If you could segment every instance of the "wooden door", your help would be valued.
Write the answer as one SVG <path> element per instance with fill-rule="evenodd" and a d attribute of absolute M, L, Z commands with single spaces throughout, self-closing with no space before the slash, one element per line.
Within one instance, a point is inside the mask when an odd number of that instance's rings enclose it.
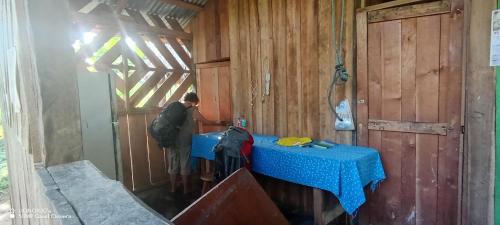
<path fill-rule="evenodd" d="M 88 160 L 94 164 L 97 168 L 109 178 L 115 180 L 119 179 L 118 159 L 117 149 L 115 149 L 112 111 L 110 90 L 112 90 L 110 84 L 111 76 L 105 73 L 92 73 L 83 68 L 79 68 L 77 73 L 80 108 L 82 139 L 84 159 Z"/>
<path fill-rule="evenodd" d="M 197 70 L 197 88 L 200 101 L 199 110 L 207 119 L 211 120 L 232 121 L 230 79 L 229 61 L 224 62 L 209 63 L 201 64 L 197 64 L 196 68 Z M 226 128 L 222 126 L 200 125 L 200 132 L 204 133 L 205 132 L 220 131 Z"/>
<path fill-rule="evenodd" d="M 358 144 L 373 147 L 380 150 L 387 177 L 375 193 L 371 194 L 361 212 L 363 222 L 378 225 L 398 224 L 453 225 L 458 224 L 459 187 L 459 151 L 461 139 L 462 59 L 462 36 L 463 16 L 458 5 L 443 0 L 424 4 L 366 12 L 359 12 L 357 16 L 358 62 L 357 92 Z"/>

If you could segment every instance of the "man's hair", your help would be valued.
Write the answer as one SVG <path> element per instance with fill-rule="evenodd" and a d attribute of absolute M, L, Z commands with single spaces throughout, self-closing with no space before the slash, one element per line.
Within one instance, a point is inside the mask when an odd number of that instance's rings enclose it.
<path fill-rule="evenodd" d="M 195 104 L 199 103 L 199 99 L 196 93 L 192 92 L 188 92 L 190 93 L 186 93 L 183 98 L 183 101 L 186 102 L 197 103 Z"/>

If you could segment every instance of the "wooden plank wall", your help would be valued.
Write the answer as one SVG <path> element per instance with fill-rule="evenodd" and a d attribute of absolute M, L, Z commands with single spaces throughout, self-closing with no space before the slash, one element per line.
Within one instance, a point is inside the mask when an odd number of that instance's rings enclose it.
<path fill-rule="evenodd" d="M 249 122 L 249 129 L 256 133 L 290 136 L 296 135 L 333 140 L 340 143 L 352 143 L 352 132 L 337 132 L 333 129 L 335 121 L 328 107 L 327 95 L 335 63 L 335 55 L 332 43 L 332 9 L 330 0 L 299 1 L 281 0 L 263 1 L 253 0 L 249 1 L 217 0 L 208 3 L 192 22 L 190 28 L 193 34 L 193 56 L 195 63 L 199 63 L 224 60 L 229 57 L 231 64 L 231 77 L 233 117 L 245 117 Z M 353 75 L 353 61 L 354 1 L 346 1 L 346 13 L 344 43 L 342 47 L 348 72 Z M 352 104 L 353 94 L 353 84 L 352 79 L 343 86 L 338 86 L 334 95 L 335 102 L 347 98 Z M 335 6 L 337 18 L 335 19 L 337 28 L 340 27 L 341 4 L 338 0 Z M 270 74 L 270 95 L 265 95 L 266 74 Z M 337 29 L 337 41 L 340 37 L 340 33 Z"/>
<path fill-rule="evenodd" d="M 233 118 L 244 117 L 249 121 L 249 129 L 256 133 L 284 136 L 309 136 L 348 144 L 352 143 L 352 132 L 338 132 L 334 130 L 334 118 L 328 108 L 327 95 L 331 80 L 335 62 L 335 55 L 332 43 L 332 6 L 330 0 L 250 0 L 246 1 L 230 0 L 215 0 L 209 2 L 193 21 L 190 28 L 193 34 L 193 57 L 196 63 L 221 60 L 229 57 L 231 65 L 231 90 Z M 312 190 L 305 187 L 260 176 L 259 180 L 275 201 L 282 203 L 312 214 Z M 354 1 L 346 1 L 346 12 L 344 44 L 342 47 L 348 72 L 352 77 L 354 55 L 353 48 L 354 42 L 352 36 L 354 29 Z M 353 84 L 352 79 L 343 86 L 338 86 L 334 95 L 335 102 L 347 98 L 353 104 Z M 336 1 L 336 27 L 340 28 L 341 2 Z M 265 95 L 266 74 L 270 75 L 270 88 L 269 95 Z M 336 30 L 337 41 L 340 37 L 340 32 Z"/>
<path fill-rule="evenodd" d="M 230 51 L 234 117 L 247 117 L 249 124 L 249 129 L 256 133 L 271 134 L 283 136 L 308 136 L 327 139 L 342 143 L 351 143 L 352 132 L 337 132 L 333 129 L 334 119 L 328 108 L 327 95 L 335 63 L 335 56 L 332 43 L 332 19 L 331 0 L 313 0 L 291 1 L 283 0 L 261 1 L 256 0 L 244 1 L 229 0 L 228 5 Z M 353 75 L 353 44 L 352 37 L 353 29 L 354 1 L 346 1 L 346 17 L 345 24 L 347 37 L 343 37 L 345 41 L 342 50 L 345 54 L 346 65 L 349 73 Z M 343 86 L 338 86 L 334 97 L 337 101 L 346 98 L 352 103 L 353 90 L 352 79 Z M 336 1 L 337 27 L 340 27 L 341 1 Z M 270 74 L 270 94 L 265 96 L 266 74 Z M 337 39 L 341 38 L 337 32 Z"/>
<path fill-rule="evenodd" d="M 29 22 L 28 12 L 31 11 L 31 16 L 36 18 L 32 9 L 28 10 L 28 1 L 0 0 L 0 93 L 5 94 L 5 98 L 0 98 L 0 106 L 2 113 L 2 124 L 4 131 L 4 143 L 8 162 L 10 198 L 10 204 L 17 216 L 10 221 L 14 224 L 53 224 L 55 220 L 48 220 L 32 217 L 21 217 L 19 213 L 34 209 L 45 209 L 54 211 L 54 206 L 47 196 L 46 190 L 36 170 L 35 165 L 42 166 L 53 162 L 51 158 L 46 156 L 51 154 L 60 157 L 75 150 L 71 145 L 79 143 L 69 140 L 50 140 L 52 135 L 44 135 L 49 131 L 53 133 L 61 128 L 52 118 L 58 114 L 48 115 L 52 110 L 42 110 L 42 101 L 51 101 L 53 107 L 58 107 L 58 103 L 53 96 L 44 91 L 43 97 L 40 90 L 47 86 L 41 86 L 39 79 L 45 78 L 51 81 L 56 86 L 69 81 L 61 77 L 57 82 L 42 76 L 35 68 L 39 62 L 35 56 L 33 34 L 36 34 Z M 15 66 L 17 71 L 12 77 L 6 72 L 9 65 L 7 60 L 12 60 L 12 56 L 7 54 L 8 50 L 14 50 L 16 61 Z M 61 13 L 66 5 L 58 3 L 56 7 L 46 1 L 39 1 L 38 2 Z M 11 98 L 15 90 L 19 95 L 20 110 L 15 110 Z M 67 83 L 67 88 L 55 88 L 70 97 L 73 88 Z M 49 147 L 55 144 L 67 148 L 63 154 L 55 149 Z M 66 56 L 60 48 L 54 48 L 51 54 L 57 53 L 61 57 Z M 60 14 L 53 14 L 47 18 L 56 18 L 66 22 Z M 10 79 L 14 79 L 17 84 L 15 88 L 8 85 Z M 65 30 L 66 26 L 56 26 L 60 31 Z M 65 128 L 71 129 L 72 125 L 66 124 Z M 66 157 L 66 163 L 74 159 Z M 52 60 L 61 62 L 55 56 Z M 40 12 L 47 9 L 39 7 Z M 53 35 L 46 35 L 49 40 Z M 41 63 L 37 66 L 48 66 Z M 72 109 L 67 108 L 69 115 Z M 57 66 L 56 62 L 49 66 Z M 48 148 L 47 142 L 51 142 Z M 67 74 L 58 74 L 62 76 Z"/>
<path fill-rule="evenodd" d="M 229 58 L 229 35 L 228 4 L 228 0 L 211 0 L 204 7 L 191 22 L 189 26 L 193 34 L 193 59 L 194 63 L 201 63 L 217 61 Z"/>
<path fill-rule="evenodd" d="M 21 50 L 26 50 L 26 46 L 32 43 L 18 43 L 15 37 L 18 23 L 22 24 L 28 19 L 20 14 L 21 22 L 15 17 L 18 6 L 11 1 L 0 1 L 0 92 L 7 94 L 7 98 L 0 99 L 0 105 L 2 113 L 2 123 L 4 135 L 2 142 L 5 148 L 8 161 L 10 197 L 11 208 L 19 212 L 25 207 L 29 207 L 34 206 L 33 198 L 34 158 L 30 152 L 29 127 L 28 118 L 29 110 L 20 113 L 13 110 L 13 104 L 10 100 L 10 95 L 11 91 L 7 84 L 11 78 L 7 72 L 11 66 L 7 63 L 10 57 L 6 54 L 15 46 L 18 47 L 16 53 L 20 59 L 16 64 L 20 66 L 18 75 L 17 73 L 13 79 L 20 79 L 19 92 L 23 110 L 26 106 L 26 82 L 23 80 L 31 80 L 33 73 L 27 73 L 32 66 L 31 61 L 32 54 L 28 54 Z M 14 218 L 11 223 L 23 224 L 30 224 L 31 221 L 27 218 Z M 19 29 L 20 34 L 24 34 L 25 29 Z M 29 106 L 34 110 L 38 108 L 36 105 Z M 25 75 L 24 79 L 19 74 Z"/>
<path fill-rule="evenodd" d="M 140 191 L 151 187 L 152 186 L 163 184 L 167 182 L 167 171 L 168 163 L 166 159 L 167 152 L 159 148 L 156 142 L 147 131 L 147 127 L 155 117 L 159 114 L 160 110 L 154 110 L 149 112 L 135 113 L 130 113 L 126 115 L 121 115 L 119 118 L 120 130 L 119 128 L 120 144 L 122 151 L 123 173 L 123 182 L 126 187 L 134 191 Z"/>
<path fill-rule="evenodd" d="M 51 1 L 34 1 L 26 4 L 29 15 L 29 22 L 32 36 L 37 38 L 32 38 L 32 49 L 27 50 L 34 54 L 39 91 L 42 101 L 47 101 L 51 104 L 41 104 L 41 111 L 37 111 L 44 120 L 37 123 L 44 125 L 44 147 L 49 153 L 45 154 L 45 163 L 49 166 L 80 160 L 83 156 L 80 119 L 79 99 L 77 83 L 77 79 L 74 75 L 76 70 L 76 64 L 73 51 L 71 47 L 72 41 L 69 34 L 72 32 L 72 24 L 69 20 L 70 16 L 67 9 L 68 2 L 61 3 L 54 13 L 47 14 L 47 10 L 52 10 Z"/>
<path fill-rule="evenodd" d="M 222 62 L 203 64 L 197 64 L 197 91 L 200 98 L 199 110 L 207 119 L 211 120 L 228 121 L 232 121 L 230 85 L 229 61 Z M 219 126 L 198 124 L 200 133 L 219 131 L 227 129 L 227 126 Z"/>

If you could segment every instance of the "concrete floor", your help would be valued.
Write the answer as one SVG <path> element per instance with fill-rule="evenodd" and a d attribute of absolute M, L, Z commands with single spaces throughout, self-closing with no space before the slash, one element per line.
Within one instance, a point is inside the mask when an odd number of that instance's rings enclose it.
<path fill-rule="evenodd" d="M 0 205 L 0 225 L 9 225 L 13 223 L 11 223 L 10 212 L 10 204 L 9 200 L 4 201 L 6 202 L 1 202 Z"/>
<path fill-rule="evenodd" d="M 183 195 L 181 187 L 177 188 L 177 192 L 171 194 L 167 185 L 160 186 L 149 190 L 137 193 L 136 194 L 141 200 L 158 213 L 170 220 L 196 200 L 201 196 L 201 183 L 192 180 L 197 183 L 192 187 L 196 190 L 189 194 Z M 289 221 L 291 225 L 313 225 L 314 223 L 313 217 L 309 215 L 303 215 L 283 206 L 278 206 L 284 215 Z M 349 225 L 346 222 L 345 216 L 342 216 L 329 225 Z"/>
<path fill-rule="evenodd" d="M 151 189 L 137 193 L 136 194 L 141 200 L 158 213 L 162 215 L 169 220 L 179 213 L 201 196 L 201 184 L 197 182 L 194 184 L 192 184 L 193 192 L 187 194 L 183 194 L 182 189 L 179 185 L 175 193 L 170 193 L 168 184 Z"/>
<path fill-rule="evenodd" d="M 11 208 L 10 203 L 10 199 L 9 192 L 7 189 L 0 197 L 0 225 L 9 225 L 13 223 L 11 223 L 10 214 L 10 210 Z"/>

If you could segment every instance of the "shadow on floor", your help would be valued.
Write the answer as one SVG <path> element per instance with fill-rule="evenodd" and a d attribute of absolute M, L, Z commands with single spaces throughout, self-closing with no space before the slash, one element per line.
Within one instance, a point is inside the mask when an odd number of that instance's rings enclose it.
<path fill-rule="evenodd" d="M 313 215 L 308 215 L 303 213 L 298 210 L 282 205 L 278 204 L 277 206 L 281 209 L 280 210 L 288 220 L 290 224 L 291 225 L 314 225 L 314 219 Z M 343 214 L 336 219 L 329 223 L 328 225 L 351 225 L 346 214 Z"/>

